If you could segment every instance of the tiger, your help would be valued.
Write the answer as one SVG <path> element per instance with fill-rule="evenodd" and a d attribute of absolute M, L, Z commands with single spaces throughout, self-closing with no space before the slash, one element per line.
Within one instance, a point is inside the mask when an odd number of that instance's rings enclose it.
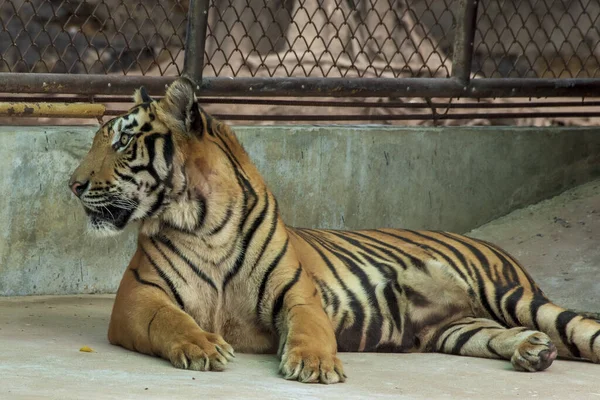
<path fill-rule="evenodd" d="M 152 99 L 143 87 L 135 90 L 132 109 L 100 126 L 87 153 L 67 183 L 84 208 L 89 231 L 101 235 L 116 235 L 135 222 L 138 226 L 137 248 L 118 286 L 108 328 L 108 342 L 126 349 L 163 358 L 178 368 L 201 371 L 225 369 L 237 352 L 279 355 L 279 373 L 287 380 L 333 384 L 347 380 L 338 352 L 432 352 L 509 360 L 516 371 L 543 371 L 558 357 L 600 362 L 600 321 L 553 304 L 514 257 L 496 245 L 456 233 L 387 228 L 351 231 L 286 227 L 280 215 L 278 202 L 229 125 L 204 112 L 195 94 L 195 83 L 181 76 L 168 87 L 162 99 Z"/>

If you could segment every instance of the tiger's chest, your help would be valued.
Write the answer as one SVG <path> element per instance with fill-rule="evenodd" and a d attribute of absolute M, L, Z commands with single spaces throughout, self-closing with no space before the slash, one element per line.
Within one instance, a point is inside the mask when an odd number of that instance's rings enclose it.
<path fill-rule="evenodd" d="M 204 288 L 198 287 L 195 293 L 191 291 L 184 301 L 186 305 L 185 312 L 192 317 L 203 330 L 221 335 L 237 352 L 266 353 L 276 352 L 277 346 L 277 339 L 273 332 L 263 327 L 259 322 L 249 291 L 239 284 L 238 287 L 215 291 L 208 291 Z"/>

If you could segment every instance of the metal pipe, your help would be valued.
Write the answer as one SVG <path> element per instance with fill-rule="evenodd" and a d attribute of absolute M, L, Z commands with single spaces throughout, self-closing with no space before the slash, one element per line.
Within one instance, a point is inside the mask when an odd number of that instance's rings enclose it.
<path fill-rule="evenodd" d="M 205 77 L 199 87 L 203 95 L 208 96 L 294 97 L 442 97 L 456 97 L 463 94 L 463 87 L 451 79 L 443 78 L 309 78 L 272 78 L 266 77 L 248 78 Z M 177 77 L 92 75 L 28 73 L 17 74 L 9 73 L 0 73 L 0 93 L 37 93 L 103 95 L 131 95 L 135 89 L 144 85 L 150 94 L 163 95 L 167 86 Z"/>
<path fill-rule="evenodd" d="M 485 79 L 473 79 L 468 86 L 468 94 L 462 97 L 477 98 L 516 97 L 528 97 L 532 98 L 553 97 L 596 97 L 600 92 L 600 79 L 592 78 L 558 78 L 554 79 L 534 78 L 487 78 Z"/>
<path fill-rule="evenodd" d="M 199 86 L 203 96 L 247 97 L 346 97 L 375 97 L 474 98 L 509 97 L 596 97 L 600 92 L 600 78 L 565 78 L 555 79 L 533 78 L 497 78 L 473 79 L 466 87 L 455 79 L 441 78 L 267 78 L 241 78 L 205 77 Z M 7 73 L 0 73 L 0 93 L 31 93 L 105 95 L 131 95 L 135 89 L 145 86 L 150 94 L 162 96 L 166 87 L 177 77 L 92 75 L 25 73 L 21 74 Z"/>
<path fill-rule="evenodd" d="M 44 103 L 22 102 L 0 102 L 0 116 L 17 117 L 43 117 L 66 118 L 100 118 L 105 114 L 106 108 L 103 104 L 81 103 Z"/>
<path fill-rule="evenodd" d="M 11 73 L 1 72 L 0 77 L 0 92 L 7 93 L 21 93 L 76 94 L 94 95 L 98 94 L 115 95 L 130 95 L 141 86 L 145 86 L 150 94 L 164 95 L 166 86 L 176 79 L 176 77 L 148 76 L 121 76 L 92 74 L 88 75 L 33 73 Z"/>
<path fill-rule="evenodd" d="M 509 112 L 504 113 L 472 113 L 438 114 L 427 113 L 419 114 L 369 115 L 341 115 L 321 114 L 317 115 L 313 114 L 305 115 L 268 115 L 270 116 L 251 114 L 215 114 L 214 117 L 221 120 L 240 121 L 261 121 L 265 120 L 276 121 L 290 121 L 294 122 L 303 121 L 391 121 L 418 120 L 460 120 L 483 119 L 507 119 L 530 118 L 579 118 L 600 117 L 600 112 L 521 112 L 517 113 Z"/>
<path fill-rule="evenodd" d="M 458 14 L 455 32 L 452 62 L 452 77 L 464 85 L 468 84 L 470 80 L 474 41 L 476 26 L 477 9 L 479 0 L 460 0 L 458 7 Z"/>
<path fill-rule="evenodd" d="M 208 24 L 208 20 L 209 0 L 190 0 L 188 15 L 183 73 L 184 75 L 198 83 L 202 82 L 202 74 L 204 63 L 205 43 Z"/>

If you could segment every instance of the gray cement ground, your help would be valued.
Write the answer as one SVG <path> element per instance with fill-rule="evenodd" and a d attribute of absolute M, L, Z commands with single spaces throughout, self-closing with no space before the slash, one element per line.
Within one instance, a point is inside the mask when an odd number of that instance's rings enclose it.
<path fill-rule="evenodd" d="M 347 383 L 329 386 L 304 384 L 286 381 L 276 374 L 278 363 L 275 356 L 239 355 L 225 372 L 200 372 L 177 370 L 165 361 L 131 352 L 108 344 L 105 335 L 113 296 L 98 295 L 78 297 L 37 297 L 5 299 L 0 302 L 0 398 L 5 400 L 22 399 L 193 399 L 313 399 L 342 400 L 378 398 L 383 399 L 502 399 L 528 398 L 551 399 L 592 399 L 600 397 L 600 366 L 581 362 L 556 361 L 547 371 L 532 374 L 515 372 L 508 362 L 435 354 L 340 354 L 348 376 Z M 84 345 L 91 347 L 95 353 L 83 353 L 78 350 Z"/>
<path fill-rule="evenodd" d="M 316 399 L 473 399 L 600 399 L 600 366 L 582 362 L 556 361 L 547 371 L 532 374 L 513 372 L 508 362 L 434 354 L 341 354 L 348 376 L 347 383 L 333 386 L 309 385 L 286 381 L 276 375 L 277 362 L 274 356 L 239 355 L 234 363 L 223 373 L 201 373 L 174 369 L 166 361 L 141 355 L 109 345 L 105 337 L 112 301 L 110 294 L 75 297 L 28 297 L 0 299 L 0 399 L 176 399 L 183 398 Z M 494 241 L 511 251 L 523 261 L 551 298 L 568 307 L 600 311 L 600 292 L 597 280 L 600 264 L 600 179 L 539 204 L 513 213 L 472 232 L 472 235 Z M 82 345 L 93 347 L 94 353 L 79 352 Z"/>
<path fill-rule="evenodd" d="M 517 258 L 531 273 L 538 284 L 550 299 L 562 306 L 579 310 L 600 313 L 600 180 L 595 180 L 553 198 L 511 213 L 467 234 L 499 244 Z"/>

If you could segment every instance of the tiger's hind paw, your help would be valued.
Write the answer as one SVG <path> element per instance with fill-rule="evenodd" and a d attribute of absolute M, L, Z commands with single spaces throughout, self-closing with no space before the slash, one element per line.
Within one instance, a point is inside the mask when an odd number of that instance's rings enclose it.
<path fill-rule="evenodd" d="M 541 332 L 535 332 L 522 342 L 515 351 L 511 359 L 511 362 L 515 370 L 529 372 L 542 371 L 550 366 L 557 356 L 557 350 L 555 346 L 547 335 Z"/>

